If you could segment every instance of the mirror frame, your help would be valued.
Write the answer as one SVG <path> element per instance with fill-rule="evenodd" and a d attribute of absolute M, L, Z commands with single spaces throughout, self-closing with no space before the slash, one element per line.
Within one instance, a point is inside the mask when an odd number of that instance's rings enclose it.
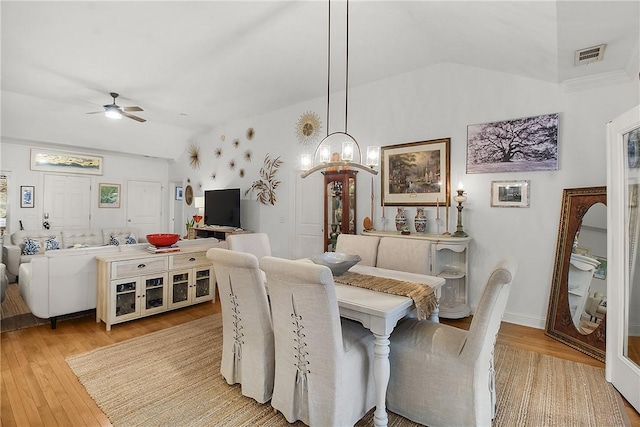
<path fill-rule="evenodd" d="M 603 362 L 605 361 L 606 336 L 606 313 L 599 326 L 591 333 L 587 335 L 582 335 L 574 325 L 569 307 L 568 296 L 568 276 L 570 259 L 574 238 L 581 226 L 583 218 L 590 207 L 598 203 L 607 204 L 606 186 L 577 188 L 563 190 L 561 210 L 556 248 L 555 263 L 546 322 L 546 335 L 547 335 Z"/>

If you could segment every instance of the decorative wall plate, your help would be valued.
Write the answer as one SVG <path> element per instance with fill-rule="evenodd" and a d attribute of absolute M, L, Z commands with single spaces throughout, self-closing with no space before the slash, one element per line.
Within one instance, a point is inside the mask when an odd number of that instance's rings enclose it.
<path fill-rule="evenodd" d="M 308 145 L 312 144 L 317 138 L 321 129 L 321 122 L 319 116 L 314 112 L 308 111 L 300 116 L 296 125 L 296 135 L 301 144 Z"/>

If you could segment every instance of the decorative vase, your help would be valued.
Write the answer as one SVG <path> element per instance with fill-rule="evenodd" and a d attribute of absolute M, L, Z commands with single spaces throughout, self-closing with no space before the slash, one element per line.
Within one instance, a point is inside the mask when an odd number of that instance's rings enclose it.
<path fill-rule="evenodd" d="M 427 218 L 424 212 L 424 208 L 417 208 L 417 212 L 415 217 L 414 220 L 415 228 L 417 233 L 423 233 L 423 234 L 427 232 Z"/>
<path fill-rule="evenodd" d="M 407 220 L 405 214 L 405 210 L 402 208 L 397 208 L 397 214 L 395 217 L 395 221 L 396 229 L 397 231 L 401 231 L 406 230 L 407 224 Z"/>
<path fill-rule="evenodd" d="M 338 224 L 331 224 L 330 241 L 330 251 L 335 251 L 335 246 L 337 241 L 338 233 L 339 235 L 338 228 Z"/>

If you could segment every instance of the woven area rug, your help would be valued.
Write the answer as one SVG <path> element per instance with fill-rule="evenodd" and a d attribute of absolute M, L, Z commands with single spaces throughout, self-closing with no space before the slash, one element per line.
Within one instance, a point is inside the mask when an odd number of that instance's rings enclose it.
<path fill-rule="evenodd" d="M 229 386 L 219 373 L 222 342 L 221 315 L 214 315 L 137 338 L 67 358 L 68 363 L 88 392 L 115 426 L 257 426 L 284 426 L 289 425 L 282 415 L 273 411 L 270 405 L 259 404 L 252 399 L 242 396 L 238 385 Z M 628 426 L 629 422 L 621 400 L 610 384 L 605 381 L 603 369 L 497 344 L 495 354 L 497 378 L 498 410 L 494 426 Z M 389 426 L 408 427 L 416 424 L 389 412 Z M 356 425 L 373 426 L 373 410 Z"/>

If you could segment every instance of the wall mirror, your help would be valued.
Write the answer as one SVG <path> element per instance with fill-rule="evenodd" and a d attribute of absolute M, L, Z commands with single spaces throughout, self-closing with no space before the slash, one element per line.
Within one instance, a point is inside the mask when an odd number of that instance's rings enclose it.
<path fill-rule="evenodd" d="M 568 189 L 563 190 L 562 203 L 559 223 L 554 270 L 546 322 L 546 334 L 603 362 L 605 358 L 607 289 L 606 277 L 607 255 L 607 231 L 606 186 Z"/>

